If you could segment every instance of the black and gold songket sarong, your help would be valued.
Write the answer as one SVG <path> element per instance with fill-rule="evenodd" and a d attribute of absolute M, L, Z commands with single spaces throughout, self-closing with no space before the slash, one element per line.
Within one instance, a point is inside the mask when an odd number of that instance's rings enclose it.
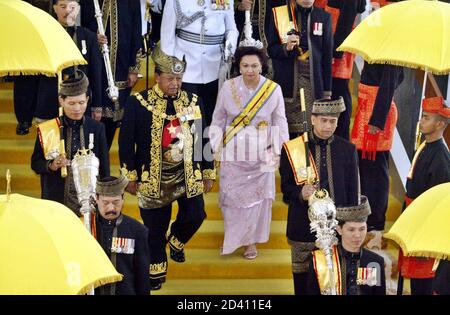
<path fill-rule="evenodd" d="M 165 207 L 181 197 L 186 195 L 184 168 L 184 163 L 183 159 L 180 160 L 176 155 L 182 155 L 182 150 L 180 151 L 171 145 L 169 147 L 163 148 L 160 189 L 161 193 L 160 198 L 152 198 L 138 192 L 138 197 L 139 207 L 145 209 L 153 209 Z"/>
<path fill-rule="evenodd" d="M 306 60 L 297 60 L 295 69 L 294 70 L 294 85 L 293 98 L 285 98 L 286 117 L 288 122 L 289 132 L 299 134 L 304 132 L 303 127 L 303 115 L 301 111 L 300 100 L 300 88 L 304 88 L 305 98 L 305 103 L 309 132 L 311 129 L 311 115 L 313 100 L 310 72 L 310 59 Z"/>

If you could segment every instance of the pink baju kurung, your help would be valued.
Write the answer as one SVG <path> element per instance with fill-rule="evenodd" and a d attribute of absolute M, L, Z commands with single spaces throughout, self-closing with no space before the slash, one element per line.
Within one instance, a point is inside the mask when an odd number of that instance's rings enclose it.
<path fill-rule="evenodd" d="M 278 166 L 278 157 L 281 151 L 282 144 L 289 139 L 284 103 L 281 89 L 278 85 L 252 120 L 249 125 L 244 128 L 223 148 L 223 134 L 235 117 L 239 115 L 265 81 L 266 77 L 260 76 L 258 87 L 254 90 L 250 90 L 245 86 L 242 76 L 240 76 L 225 82 L 219 93 L 209 133 L 213 151 L 221 155 L 220 176 L 220 194 L 219 205 L 222 211 L 225 233 L 222 254 L 230 254 L 240 247 L 269 241 L 272 203 L 275 198 L 275 177 L 274 172 Z"/>

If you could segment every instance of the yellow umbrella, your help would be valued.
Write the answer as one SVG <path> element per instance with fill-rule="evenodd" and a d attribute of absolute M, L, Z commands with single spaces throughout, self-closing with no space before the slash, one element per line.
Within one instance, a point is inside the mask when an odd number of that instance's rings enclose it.
<path fill-rule="evenodd" d="M 383 236 L 394 241 L 400 246 L 405 256 L 417 256 L 442 259 L 450 259 L 450 230 L 449 226 L 450 218 L 450 182 L 433 187 L 425 192 L 412 202 L 396 221 L 388 233 Z"/>
<path fill-rule="evenodd" d="M 370 63 L 385 63 L 421 69 L 437 74 L 445 74 L 450 72 L 450 4 L 437 1 L 419 0 L 408 0 L 388 5 L 372 13 L 359 24 L 344 41 L 337 50 L 342 51 L 348 51 L 360 55 Z"/>
<path fill-rule="evenodd" d="M 0 195 L 0 294 L 86 294 L 91 288 L 122 280 L 122 276 L 116 270 L 99 244 L 86 229 L 83 224 L 72 211 L 63 205 L 56 202 L 28 197 L 18 194 Z"/>
<path fill-rule="evenodd" d="M 450 72 L 450 4 L 437 1 L 421 0 L 408 0 L 388 5 L 372 13 L 357 26 L 337 49 L 339 51 L 348 51 L 360 55 L 369 63 L 391 64 L 413 68 L 419 68 L 425 70 L 421 100 L 424 99 L 427 76 L 427 71 L 436 74 L 445 74 Z M 419 123 L 417 123 L 416 134 L 416 150 L 420 142 Z M 422 114 L 422 106 L 419 106 L 419 120 Z"/>
<path fill-rule="evenodd" d="M 50 15 L 42 10 L 35 7 L 26 2 L 18 0 L 0 0 L 0 76 L 13 75 L 31 75 L 44 74 L 48 76 L 54 76 L 65 68 L 71 66 L 83 64 L 87 64 L 76 45 L 61 25 Z"/>

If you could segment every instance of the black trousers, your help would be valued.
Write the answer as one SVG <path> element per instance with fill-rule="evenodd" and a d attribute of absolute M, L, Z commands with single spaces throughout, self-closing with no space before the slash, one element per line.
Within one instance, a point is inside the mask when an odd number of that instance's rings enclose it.
<path fill-rule="evenodd" d="M 107 140 L 108 149 L 109 151 L 112 146 L 116 130 L 120 124 L 120 122 L 114 122 L 112 118 L 102 117 L 101 122 L 103 122 L 105 126 L 105 132 Z M 119 100 L 120 108 L 125 108 L 126 106 L 127 100 L 131 92 L 131 88 L 127 88 L 119 90 Z M 115 106 L 113 102 L 109 98 L 105 92 L 102 97 L 105 103 L 114 111 Z M 103 85 L 106 92 L 107 83 L 104 83 Z"/>
<path fill-rule="evenodd" d="M 332 81 L 332 91 L 333 99 L 340 97 L 338 96 L 342 96 L 345 104 L 346 110 L 340 114 L 338 121 L 338 125 L 335 134 L 342 137 L 347 140 L 349 140 L 349 132 L 350 120 L 352 112 L 352 100 L 349 88 L 349 79 L 334 78 L 333 76 Z"/>
<path fill-rule="evenodd" d="M 14 86 L 13 91 L 14 103 L 14 107 L 16 118 L 19 123 L 27 123 L 31 124 L 36 108 L 38 88 L 39 84 L 39 80 L 41 76 L 37 75 L 38 76 L 18 76 L 14 77 Z"/>
<path fill-rule="evenodd" d="M 206 213 L 204 209 L 204 204 L 203 195 L 199 195 L 191 198 L 182 197 L 177 200 L 179 209 L 176 219 L 171 225 L 169 237 L 166 240 L 166 235 L 170 222 L 172 210 L 172 204 L 162 208 L 150 209 L 140 209 L 140 213 L 143 220 L 144 224 L 149 230 L 149 234 L 148 241 L 150 257 L 150 264 L 159 264 L 167 262 L 166 248 L 167 240 L 173 236 L 179 241 L 184 244 L 188 242 L 199 228 L 206 217 Z"/>
<path fill-rule="evenodd" d="M 294 294 L 297 295 L 309 295 L 306 293 L 306 289 L 308 284 L 308 272 L 304 272 L 300 273 L 293 273 L 294 290 Z"/>
<path fill-rule="evenodd" d="M 115 134 L 118 124 L 117 122 L 114 122 L 112 118 L 108 118 L 102 117 L 101 122 L 104 124 L 105 128 L 105 133 L 107 141 L 108 149 L 108 151 L 111 147 L 114 139 Z"/>
<path fill-rule="evenodd" d="M 52 119 L 59 116 L 59 111 L 58 88 L 58 79 L 55 77 L 49 77 L 41 76 L 39 83 L 37 100 L 35 112 L 35 117 L 46 120 Z"/>
<path fill-rule="evenodd" d="M 411 291 L 411 295 L 432 295 L 432 288 L 433 278 L 419 279 L 415 278 L 411 278 L 410 281 Z"/>
<path fill-rule="evenodd" d="M 218 90 L 218 80 L 216 80 L 205 84 L 187 83 L 182 83 L 182 89 L 198 95 L 202 100 L 205 113 L 205 119 L 207 126 L 210 126 L 212 120 L 212 116 L 215 108 L 217 98 Z"/>
<path fill-rule="evenodd" d="M 367 223 L 368 227 L 368 231 L 375 230 L 381 231 L 384 230 L 385 222 L 385 216 L 388 204 L 389 188 L 389 151 L 381 151 L 377 152 L 375 161 L 366 159 L 362 159 L 362 152 L 358 149 L 359 164 L 361 191 L 361 193 L 367 197 L 369 201 L 371 209 L 371 213 L 368 218 Z"/>

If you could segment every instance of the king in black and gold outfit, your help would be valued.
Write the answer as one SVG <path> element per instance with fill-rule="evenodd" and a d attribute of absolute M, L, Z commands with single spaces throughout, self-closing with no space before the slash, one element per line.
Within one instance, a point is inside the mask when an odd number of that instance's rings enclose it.
<path fill-rule="evenodd" d="M 166 276 L 167 268 L 166 243 L 169 243 L 171 258 L 179 263 L 185 261 L 183 247 L 199 228 L 206 216 L 202 194 L 209 191 L 215 178 L 214 162 L 212 156 L 207 162 L 203 153 L 206 145 L 210 141 L 202 136 L 205 127 L 201 100 L 194 94 L 181 90 L 181 82 L 186 64 L 178 59 L 164 54 L 158 45 L 155 49 L 152 56 L 155 63 L 155 78 L 157 83 L 150 90 L 135 94 L 129 98 L 125 111 L 119 139 L 119 152 L 122 173 L 126 175 L 130 181 L 126 191 L 137 195 L 142 218 L 149 231 L 149 245 L 151 261 L 150 274 L 152 290 L 159 289 Z M 178 201 L 178 215 L 168 231 L 173 201 Z"/>

